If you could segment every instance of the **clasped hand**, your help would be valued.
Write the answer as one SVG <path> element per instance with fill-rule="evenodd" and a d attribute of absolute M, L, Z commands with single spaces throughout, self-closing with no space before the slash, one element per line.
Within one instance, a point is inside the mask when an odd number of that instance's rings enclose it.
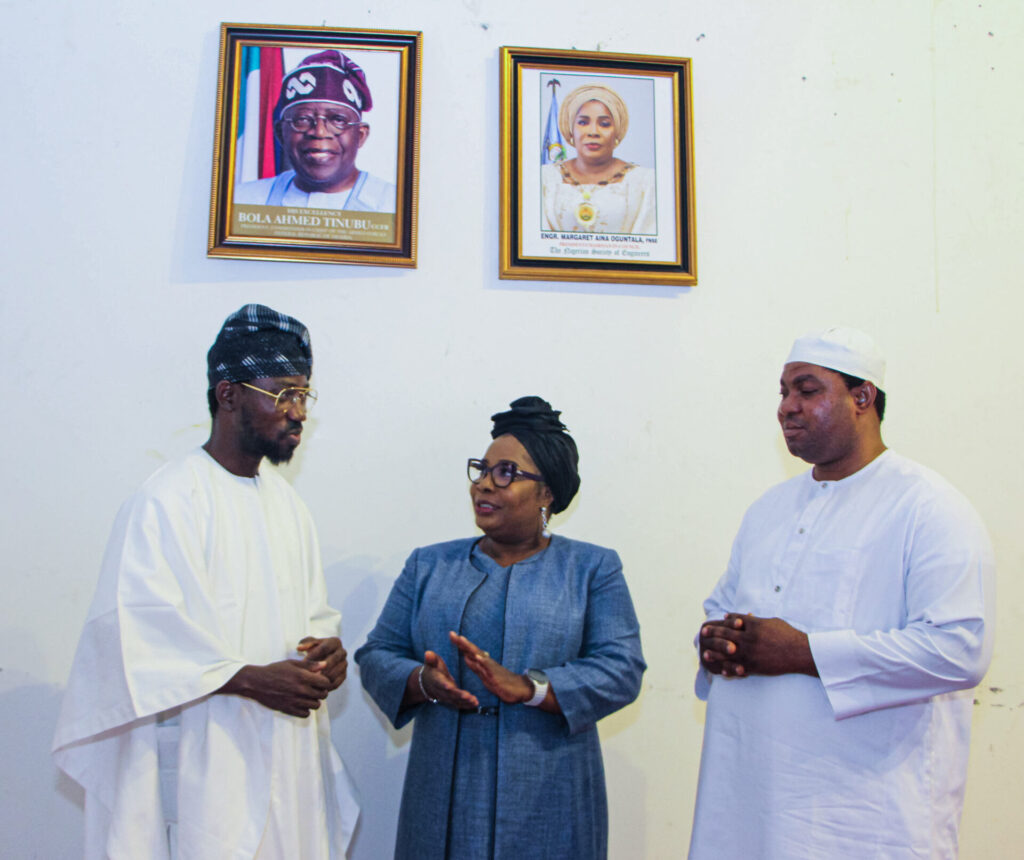
<path fill-rule="evenodd" d="M 319 638 L 304 637 L 296 649 L 305 655 L 303 660 L 288 659 L 261 666 L 251 665 L 244 666 L 217 692 L 242 695 L 252 699 L 269 708 L 297 717 L 308 717 L 311 711 L 319 708 L 321 702 L 332 691 L 341 685 L 347 676 L 347 653 L 338 637 Z"/>
<path fill-rule="evenodd" d="M 466 666 L 478 676 L 485 687 L 503 702 L 512 704 L 527 701 L 533 696 L 532 684 L 522 676 L 507 669 L 491 658 L 489 653 L 479 648 L 467 638 L 452 631 L 448 634 L 451 641 L 461 654 Z M 445 662 L 436 652 L 427 650 L 424 656 L 424 669 L 419 679 L 423 686 L 423 692 L 440 703 L 458 709 L 475 709 L 480 705 L 477 697 L 457 686 Z"/>
<path fill-rule="evenodd" d="M 701 665 L 710 672 L 728 677 L 742 677 L 750 675 L 778 675 L 790 673 L 799 673 L 818 676 L 806 634 L 779 618 L 762 618 L 750 614 L 728 613 L 724 619 L 705 622 L 700 631 L 699 640 Z"/>

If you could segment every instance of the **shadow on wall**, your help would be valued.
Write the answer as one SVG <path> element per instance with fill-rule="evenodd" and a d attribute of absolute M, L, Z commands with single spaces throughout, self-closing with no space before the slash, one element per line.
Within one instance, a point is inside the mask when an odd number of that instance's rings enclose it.
<path fill-rule="evenodd" d="M 401 566 L 396 566 L 393 573 L 380 573 L 381 562 L 367 557 L 356 557 L 329 565 L 325 570 L 330 604 L 342 612 L 342 638 L 349 655 L 349 669 L 346 682 L 329 700 L 333 740 L 359 792 L 361 811 L 359 823 L 349 853 L 349 860 L 377 860 L 393 855 L 398 812 L 412 732 L 412 725 L 396 732 L 362 688 L 353 654 L 367 639 Z"/>
<path fill-rule="evenodd" d="M 50 748 L 64 690 L 51 684 L 39 684 L 29 675 L 4 670 L 1 676 L 4 690 L 0 695 L 0 738 L 4 739 L 0 770 L 0 831 L 3 835 L 0 856 L 15 858 L 74 858 L 82 855 L 84 791 L 55 767 L 50 756 Z M 58 798 L 41 804 L 40 798 Z"/>

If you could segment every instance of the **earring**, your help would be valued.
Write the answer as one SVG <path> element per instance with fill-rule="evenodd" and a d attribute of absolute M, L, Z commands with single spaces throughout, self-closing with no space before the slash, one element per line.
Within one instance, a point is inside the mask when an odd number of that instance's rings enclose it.
<path fill-rule="evenodd" d="M 549 537 L 551 536 L 548 525 L 549 521 L 546 507 L 542 507 L 540 510 L 541 516 L 541 524 L 542 528 L 541 533 L 542 537 Z"/>

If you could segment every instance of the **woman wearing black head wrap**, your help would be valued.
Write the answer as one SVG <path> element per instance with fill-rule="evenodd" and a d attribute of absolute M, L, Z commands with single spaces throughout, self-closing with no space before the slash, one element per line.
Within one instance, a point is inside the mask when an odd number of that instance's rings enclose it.
<path fill-rule="evenodd" d="M 555 410 L 540 397 L 523 397 L 493 418 L 492 441 L 483 458 L 469 460 L 470 493 L 481 536 L 420 548 L 409 559 L 365 645 L 355 654 L 364 686 L 396 728 L 416 719 L 398 826 L 395 858 L 480 858 L 514 856 L 537 858 L 604 858 L 607 852 L 607 806 L 596 722 L 636 698 L 645 666 L 640 649 L 639 628 L 616 552 L 548 533 L 548 517 L 566 509 L 580 486 L 577 447 Z"/>

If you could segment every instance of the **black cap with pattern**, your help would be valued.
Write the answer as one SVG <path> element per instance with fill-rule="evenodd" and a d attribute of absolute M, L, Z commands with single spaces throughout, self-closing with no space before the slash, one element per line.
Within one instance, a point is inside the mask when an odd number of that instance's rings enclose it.
<path fill-rule="evenodd" d="M 312 355 L 308 330 L 299 320 L 260 304 L 247 304 L 227 318 L 208 354 L 208 381 L 210 389 L 223 379 L 232 382 L 284 376 L 312 376 Z"/>

